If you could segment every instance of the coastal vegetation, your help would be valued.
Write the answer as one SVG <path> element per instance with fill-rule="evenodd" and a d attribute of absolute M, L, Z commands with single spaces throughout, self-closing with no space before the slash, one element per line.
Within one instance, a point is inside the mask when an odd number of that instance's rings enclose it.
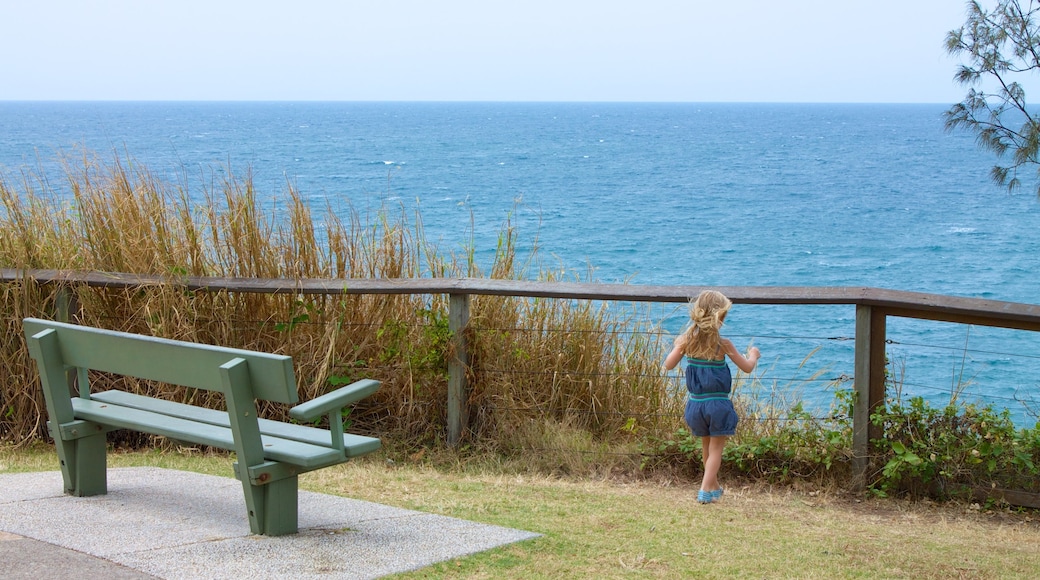
<path fill-rule="evenodd" d="M 1040 196 L 1040 140 L 1040 123 L 1034 107 L 1028 104 L 1025 88 L 1035 81 L 1030 77 L 1040 71 L 1040 53 L 1037 49 L 1040 36 L 1040 24 L 1036 20 L 1040 7 L 1033 0 L 1024 4 L 1019 0 L 999 0 L 987 11 L 979 1 L 967 2 L 967 21 L 963 26 L 948 33 L 945 40 L 945 48 L 950 55 L 967 59 L 957 70 L 955 80 L 969 89 L 964 99 L 947 110 L 944 115 L 947 131 L 963 129 L 975 134 L 978 146 L 995 154 L 999 163 L 991 168 L 990 176 L 994 182 L 1012 191 L 1022 185 L 1020 170 L 1033 169 L 1032 176 L 1027 178 Z"/>
<path fill-rule="evenodd" d="M 370 217 L 353 211 L 345 218 L 329 210 L 316 218 L 312 207 L 291 183 L 282 196 L 266 197 L 257 192 L 248 173 L 217 172 L 203 191 L 158 178 L 130 157 L 107 162 L 88 157 L 65 164 L 65 181 L 59 186 L 34 173 L 0 177 L 0 263 L 5 268 L 137 273 L 169 277 L 170 285 L 122 289 L 43 285 L 26 278 L 2 286 L 5 332 L 0 360 L 7 371 L 0 386 L 0 438 L 22 447 L 47 438 L 41 392 L 21 335 L 22 317 L 50 317 L 69 295 L 73 321 L 119 330 L 292 355 L 303 401 L 361 377 L 382 380 L 383 388 L 349 413 L 350 430 L 384 438 L 386 460 L 452 468 L 464 463 L 494 467 L 497 472 L 583 478 L 697 478 L 699 473 L 699 444 L 682 425 L 683 390 L 678 377 L 661 373 L 659 361 L 669 342 L 643 307 L 579 301 L 490 296 L 473 297 L 467 338 L 470 354 L 467 430 L 458 446 L 445 450 L 447 362 L 452 356 L 446 297 L 435 295 L 371 295 L 257 294 L 187 290 L 177 282 L 187 276 L 301 279 L 476 277 L 554 281 L 581 280 L 580 274 L 544 266 L 535 241 L 525 241 L 509 219 L 502 224 L 493 259 L 478 263 L 475 248 L 440 249 L 425 238 L 421 215 L 388 206 Z M 904 399 L 893 381 L 888 402 L 872 419 L 884 434 L 867 484 L 875 495 L 971 499 L 982 493 L 993 504 L 1001 499 L 986 490 L 1039 491 L 1040 430 L 1015 428 L 1005 412 L 955 403 L 938 410 L 915 398 Z M 798 389 L 764 382 L 759 376 L 738 375 L 734 392 L 742 422 L 724 457 L 728 476 L 773 484 L 849 487 L 852 428 L 850 391 L 835 383 L 832 411 L 823 418 L 775 395 Z M 99 375 L 95 389 L 117 387 L 204 405 L 220 405 L 203 394 L 160 384 L 125 384 Z M 155 444 L 141 435 L 113 432 L 112 445 L 138 449 Z M 261 413 L 287 421 L 287 409 L 268 404 Z"/>

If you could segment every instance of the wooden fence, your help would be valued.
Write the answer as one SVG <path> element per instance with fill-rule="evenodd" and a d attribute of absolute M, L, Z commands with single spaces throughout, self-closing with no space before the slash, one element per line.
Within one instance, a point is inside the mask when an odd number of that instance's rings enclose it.
<path fill-rule="evenodd" d="M 457 443 L 464 427 L 463 405 L 466 398 L 467 348 L 462 330 L 468 325 L 470 296 L 485 295 L 607 301 L 663 303 L 685 303 L 708 286 L 649 286 L 620 284 L 544 282 L 463 278 L 387 279 L 271 279 L 159 276 L 117 273 L 0 269 L 0 280 L 9 281 L 31 279 L 42 284 L 84 284 L 95 287 L 126 288 L 172 284 L 189 290 L 234 292 L 338 295 L 353 294 L 449 295 L 449 326 L 457 356 L 450 361 L 447 408 L 449 444 Z M 887 318 L 891 316 L 1035 331 L 1040 331 L 1040 305 L 899 291 L 865 287 L 728 287 L 711 287 L 722 292 L 736 304 L 783 305 L 855 305 L 855 328 L 853 436 L 853 471 L 862 487 L 873 440 L 880 437 L 880 429 L 869 422 L 870 413 L 885 400 L 885 354 Z"/>

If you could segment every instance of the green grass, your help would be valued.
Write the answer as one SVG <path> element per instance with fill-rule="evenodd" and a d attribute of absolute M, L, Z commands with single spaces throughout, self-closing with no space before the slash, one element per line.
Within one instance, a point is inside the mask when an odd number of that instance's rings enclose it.
<path fill-rule="evenodd" d="M 434 468 L 428 460 L 388 462 L 382 455 L 311 473 L 300 478 L 304 489 L 540 533 L 542 537 L 439 564 L 400 576 L 404 578 L 454 577 L 477 578 L 921 578 L 1033 578 L 1040 567 L 1040 524 L 1033 514 L 986 510 L 964 504 L 911 503 L 895 500 L 862 499 L 828 491 L 730 483 L 722 503 L 704 506 L 695 503 L 695 484 L 680 478 L 643 480 L 567 479 L 511 472 L 492 463 L 459 460 L 452 468 Z M 230 476 L 230 459 L 224 455 L 152 451 L 110 454 L 111 467 L 148 465 Z M 53 448 L 40 445 L 26 449 L 0 448 L 0 473 L 57 469 Z"/>

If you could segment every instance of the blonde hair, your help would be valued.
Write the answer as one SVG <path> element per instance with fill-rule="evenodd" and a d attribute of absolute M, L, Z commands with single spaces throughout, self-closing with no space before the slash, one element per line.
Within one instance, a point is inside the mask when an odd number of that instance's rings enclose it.
<path fill-rule="evenodd" d="M 699 294 L 691 304 L 690 313 L 692 324 L 684 333 L 683 354 L 691 358 L 704 359 L 712 359 L 716 357 L 721 343 L 721 338 L 719 332 L 728 311 L 732 305 L 731 301 L 720 292 L 712 290 L 705 290 Z"/>

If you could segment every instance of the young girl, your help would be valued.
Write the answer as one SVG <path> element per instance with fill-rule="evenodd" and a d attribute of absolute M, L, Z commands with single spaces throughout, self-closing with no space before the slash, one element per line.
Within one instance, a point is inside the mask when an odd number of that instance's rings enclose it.
<path fill-rule="evenodd" d="M 730 300 L 718 291 L 706 290 L 697 297 L 691 308 L 692 325 L 675 340 L 673 349 L 668 355 L 663 366 L 667 370 L 673 369 L 685 355 L 687 359 L 685 374 L 688 397 L 685 409 L 685 419 L 692 433 L 702 439 L 704 474 L 698 497 L 700 503 L 711 503 L 721 498 L 724 491 L 717 480 L 727 436 L 733 436 L 739 419 L 729 396 L 732 386 L 731 373 L 724 356 L 729 357 L 742 372 L 749 373 L 754 369 L 761 355 L 758 347 L 749 347 L 747 355 L 739 353 L 731 341 L 720 336 L 719 331 L 732 304 Z"/>

